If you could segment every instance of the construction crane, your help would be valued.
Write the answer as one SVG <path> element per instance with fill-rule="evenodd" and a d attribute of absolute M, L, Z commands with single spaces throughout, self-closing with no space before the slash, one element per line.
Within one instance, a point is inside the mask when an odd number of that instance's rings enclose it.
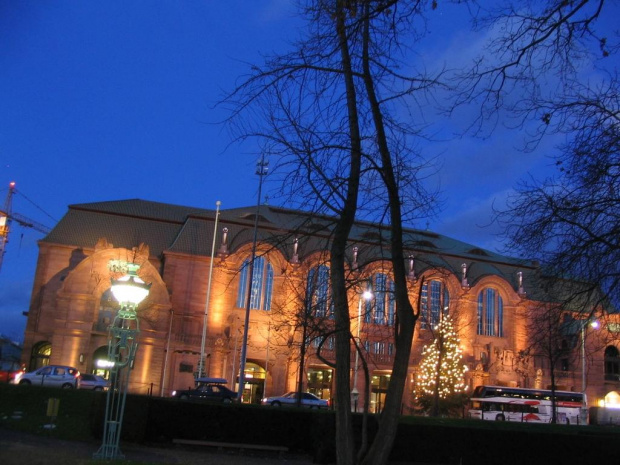
<path fill-rule="evenodd" d="M 9 237 L 11 222 L 15 221 L 23 227 L 31 228 L 45 234 L 49 233 L 51 229 L 44 225 L 17 213 L 12 212 L 12 203 L 13 197 L 16 192 L 15 186 L 15 182 L 10 182 L 8 191 L 3 210 L 0 213 L 0 268 L 1 270 L 2 263 Z"/>

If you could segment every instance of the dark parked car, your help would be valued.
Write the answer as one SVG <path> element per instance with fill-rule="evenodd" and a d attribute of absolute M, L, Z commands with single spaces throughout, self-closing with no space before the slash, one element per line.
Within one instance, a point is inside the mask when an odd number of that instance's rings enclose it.
<path fill-rule="evenodd" d="M 80 378 L 79 380 L 80 373 L 76 368 L 68 366 L 50 365 L 38 369 L 34 371 L 23 374 L 19 382 L 20 385 L 34 385 L 56 387 L 60 387 L 64 389 L 79 388 Z"/>
<path fill-rule="evenodd" d="M 80 374 L 80 389 L 93 390 L 97 391 L 108 390 L 110 386 L 110 382 L 102 377 L 97 375 L 91 374 Z"/>
<path fill-rule="evenodd" d="M 196 384 L 194 389 L 176 390 L 172 392 L 172 397 L 187 401 L 188 399 L 197 400 L 229 403 L 237 399 L 237 393 L 224 386 L 227 382 L 227 380 L 222 378 L 212 378 L 205 377 L 194 380 Z"/>

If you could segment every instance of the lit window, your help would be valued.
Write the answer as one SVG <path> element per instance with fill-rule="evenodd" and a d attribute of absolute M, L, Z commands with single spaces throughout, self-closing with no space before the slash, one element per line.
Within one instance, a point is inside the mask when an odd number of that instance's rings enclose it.
<path fill-rule="evenodd" d="M 427 329 L 434 328 L 439 322 L 442 316 L 448 314 L 449 304 L 449 293 L 445 286 L 440 281 L 432 280 L 424 283 L 421 292 L 421 329 Z"/>
<path fill-rule="evenodd" d="M 385 353 L 385 343 L 383 342 L 375 342 L 374 345 L 374 353 L 378 355 L 384 355 Z"/>
<path fill-rule="evenodd" d="M 382 273 L 378 273 L 373 276 L 371 284 L 368 288 L 373 293 L 373 299 L 365 301 L 365 316 L 364 320 L 367 324 L 371 322 L 376 324 L 393 326 L 395 318 L 395 303 L 394 282 L 390 279 L 388 275 Z"/>
<path fill-rule="evenodd" d="M 477 334 L 491 336 L 503 337 L 503 299 L 495 289 L 487 288 L 481 291 L 478 297 L 477 324 Z"/>
<path fill-rule="evenodd" d="M 620 380 L 620 354 L 617 348 L 613 346 L 608 346 L 605 350 L 604 354 L 605 366 L 605 380 L 611 380 L 616 381 Z"/>
<path fill-rule="evenodd" d="M 255 258 L 253 271 L 250 305 L 250 309 L 270 310 L 273 290 L 273 279 L 274 275 L 272 266 L 264 257 L 260 256 Z M 247 301 L 247 297 L 249 281 L 250 259 L 246 259 L 243 263 L 240 272 L 240 279 L 236 306 L 240 308 L 245 308 Z"/>
<path fill-rule="evenodd" d="M 332 311 L 329 296 L 329 268 L 324 265 L 320 265 L 311 269 L 308 274 L 306 291 L 307 301 L 307 309 L 310 314 L 319 317 L 332 316 Z"/>

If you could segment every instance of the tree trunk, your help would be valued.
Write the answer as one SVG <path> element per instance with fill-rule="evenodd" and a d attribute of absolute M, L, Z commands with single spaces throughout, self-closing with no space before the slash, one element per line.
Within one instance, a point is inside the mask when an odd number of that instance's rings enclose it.
<path fill-rule="evenodd" d="M 379 428 L 367 455 L 361 462 L 365 465 L 382 465 L 387 464 L 397 430 L 405 384 L 407 377 L 411 349 L 416 319 L 409 297 L 403 248 L 401 202 L 398 182 L 395 176 L 391 153 L 388 145 L 382 111 L 376 94 L 373 77 L 370 70 L 369 47 L 370 43 L 369 26 L 369 3 L 365 3 L 365 21 L 363 37 L 363 75 L 367 98 L 372 112 L 381 162 L 381 173 L 388 195 L 391 230 L 391 259 L 394 276 L 396 309 L 395 336 L 395 354 L 392 374 L 388 386 L 384 408 L 380 418 Z"/>
<path fill-rule="evenodd" d="M 338 36 L 346 93 L 350 144 L 350 170 L 344 204 L 335 228 L 331 250 L 331 259 L 330 275 L 332 282 L 335 315 L 336 363 L 336 455 L 338 465 L 353 465 L 355 461 L 355 448 L 352 423 L 350 388 L 350 369 L 351 343 L 350 320 L 346 281 L 345 257 L 346 245 L 356 216 L 362 153 L 356 96 L 345 22 L 346 0 L 336 0 L 336 31 Z"/>

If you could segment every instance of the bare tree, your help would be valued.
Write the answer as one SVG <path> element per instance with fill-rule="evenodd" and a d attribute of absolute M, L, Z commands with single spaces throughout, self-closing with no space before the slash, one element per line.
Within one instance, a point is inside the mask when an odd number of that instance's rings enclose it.
<path fill-rule="evenodd" d="M 257 137 L 264 153 L 277 160 L 275 172 L 286 176 L 279 194 L 290 202 L 318 213 L 328 213 L 337 219 L 331 230 L 330 257 L 330 277 L 334 310 L 334 327 L 336 360 L 337 458 L 339 464 L 367 463 L 386 464 L 394 439 L 407 372 L 416 315 L 409 300 L 403 246 L 403 222 L 427 216 L 435 198 L 424 189 L 422 180 L 429 165 L 412 149 L 423 128 L 398 117 L 395 109 L 406 107 L 412 94 L 420 97 L 437 82 L 437 78 L 417 71 L 412 77 L 399 73 L 408 43 L 415 43 L 417 21 L 422 20 L 426 2 L 404 2 L 396 0 L 315 0 L 305 2 L 304 12 L 309 21 L 307 38 L 296 44 L 291 53 L 266 60 L 265 67 L 255 67 L 250 76 L 224 100 L 232 106 L 235 135 L 240 139 Z M 356 455 L 352 427 L 350 391 L 351 346 L 352 341 L 347 293 L 352 275 L 348 260 L 349 240 L 355 221 L 363 218 L 391 225 L 386 257 L 391 261 L 395 285 L 396 319 L 393 336 L 395 347 L 394 365 L 378 432 L 371 447 Z"/>
<path fill-rule="evenodd" d="M 619 38 L 616 24 L 608 19 L 620 15 L 620 4 L 604 0 L 588 1 L 547 0 L 532 2 L 493 2 L 490 10 L 480 10 L 475 23 L 481 28 L 487 28 L 492 38 L 484 54 L 479 57 L 469 72 L 460 75 L 458 103 L 477 101 L 481 106 L 476 128 L 481 130 L 488 119 L 510 118 L 514 127 L 525 130 L 525 151 L 536 149 L 546 135 L 560 141 L 554 156 L 557 173 L 547 179 L 532 179 L 523 181 L 505 207 L 498 212 L 498 220 L 504 225 L 508 251 L 538 259 L 545 264 L 545 273 L 549 276 L 577 278 L 580 282 L 576 287 L 568 280 L 560 281 L 567 284 L 562 295 L 564 305 L 574 308 L 575 301 L 588 302 L 582 311 L 590 313 L 594 305 L 619 304 L 620 250 L 618 239 L 620 230 L 620 107 L 617 60 Z"/>

